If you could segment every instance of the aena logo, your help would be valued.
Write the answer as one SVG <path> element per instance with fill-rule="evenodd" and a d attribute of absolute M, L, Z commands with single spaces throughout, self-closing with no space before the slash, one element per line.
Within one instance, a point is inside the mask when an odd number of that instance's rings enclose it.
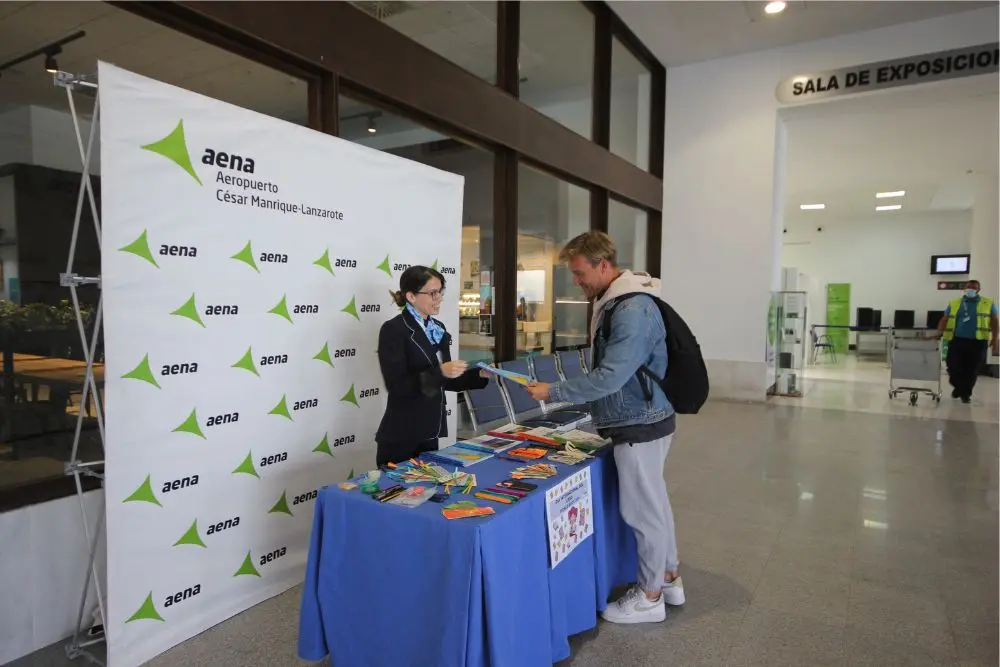
<path fill-rule="evenodd" d="M 352 384 L 348 391 L 341 397 L 340 401 L 349 403 L 359 407 L 359 399 L 366 399 L 376 397 L 379 393 L 379 389 L 377 388 L 364 389 L 357 393 L 353 384 Z"/>
<path fill-rule="evenodd" d="M 336 258 L 334 265 L 334 268 L 346 268 L 350 269 L 357 268 L 357 260 L 348 258 Z"/>
<path fill-rule="evenodd" d="M 241 250 L 230 257 L 231 259 L 239 261 L 245 264 L 258 273 L 261 272 L 256 262 L 267 263 L 288 263 L 288 255 L 284 253 L 270 252 L 265 252 L 255 253 L 252 247 L 252 242 L 249 240 Z"/>
<path fill-rule="evenodd" d="M 201 591 L 201 584 L 196 584 L 192 587 L 186 588 L 172 595 L 168 595 L 164 602 L 164 608 L 168 608 L 198 595 Z"/>
<path fill-rule="evenodd" d="M 293 304 L 290 311 L 287 303 L 287 299 L 284 294 L 278 304 L 268 311 L 271 314 L 275 314 L 285 319 L 291 323 L 295 323 L 291 315 L 318 314 L 320 309 L 318 304 Z"/>
<path fill-rule="evenodd" d="M 299 505 L 307 502 L 315 500 L 318 496 L 318 491 L 319 490 L 315 489 L 296 496 L 293 500 L 293 506 Z"/>
<path fill-rule="evenodd" d="M 334 448 L 355 443 L 355 435 L 352 434 L 336 438 L 333 443 Z"/>
<path fill-rule="evenodd" d="M 296 401 L 293 406 L 293 411 L 297 411 L 307 409 L 318 407 L 318 398 L 314 398 L 310 399 L 305 399 L 300 401 Z"/>
<path fill-rule="evenodd" d="M 153 601 L 152 591 L 150 591 L 143 603 L 135 613 L 124 622 L 128 623 L 141 620 L 152 620 L 164 622 L 164 619 L 157 610 Z M 166 595 L 163 604 L 163 608 L 166 609 L 175 605 L 183 602 L 200 594 L 202 589 L 200 583 L 183 589 L 175 593 Z"/>
<path fill-rule="evenodd" d="M 233 576 L 243 576 L 247 575 L 261 577 L 261 575 L 254 563 L 252 552 L 248 551 L 241 565 Z M 270 564 L 286 555 L 287 551 L 287 547 L 283 546 L 259 556 L 258 563 L 261 567 Z"/>
<path fill-rule="evenodd" d="M 201 185 L 202 182 L 192 164 L 189 151 L 187 146 L 183 120 L 180 120 L 177 125 L 169 134 L 158 141 L 140 147 L 143 149 L 158 154 L 172 162 L 182 169 Z M 207 147 L 203 152 L 201 159 L 202 164 L 218 168 L 252 174 L 255 173 L 255 161 L 252 157 L 244 156 L 215 148 Z"/>
<path fill-rule="evenodd" d="M 277 355 L 266 355 L 261 357 L 260 362 L 260 366 L 286 364 L 288 361 L 288 354 L 279 354 Z"/>
<path fill-rule="evenodd" d="M 287 452 L 281 452 L 276 454 L 265 456 L 260 459 L 259 466 L 261 468 L 288 461 L 288 456 Z"/>
<path fill-rule="evenodd" d="M 183 477 L 169 481 L 164 482 L 161 492 L 165 494 L 186 488 L 198 485 L 199 481 L 199 477 L 196 473 L 192 475 Z"/>
<path fill-rule="evenodd" d="M 443 266 L 439 266 L 438 260 L 435 260 L 431 268 L 438 271 L 444 275 L 456 275 L 457 271 L 456 271 L 455 267 Z"/>
<path fill-rule="evenodd" d="M 280 497 L 267 513 L 271 514 L 286 514 L 290 516 L 295 516 L 291 508 L 316 499 L 318 495 L 318 489 L 314 489 L 295 495 L 293 495 L 291 505 L 289 505 L 287 491 L 283 491 Z"/>
<path fill-rule="evenodd" d="M 199 423 L 197 411 L 195 407 L 182 423 L 172 430 L 172 432 L 184 433 L 188 433 L 205 439 L 206 437 Z M 220 425 L 237 423 L 239 420 L 239 413 L 234 411 L 229 413 L 223 413 L 210 416 L 205 423 L 206 428 L 215 427 Z"/>
<path fill-rule="evenodd" d="M 160 268 L 148 241 L 148 233 L 145 229 L 134 241 L 120 248 L 119 251 L 132 254 L 145 260 L 154 266 Z M 196 246 L 190 245 L 160 244 L 157 253 L 160 257 L 197 258 L 198 250 Z"/>
<path fill-rule="evenodd" d="M 124 379 L 132 379 L 142 381 L 161 389 L 161 386 L 155 376 L 147 354 L 143 358 L 137 366 L 127 373 L 121 376 Z M 159 364 L 159 376 L 164 377 L 197 373 L 199 368 L 199 363 L 192 361 L 188 362 L 172 363 Z"/>
<path fill-rule="evenodd" d="M 183 546 L 198 546 L 203 548 L 207 547 L 199 532 L 198 521 L 194 520 L 188 529 L 173 545 L 174 547 Z M 223 520 L 210 524 L 206 532 L 206 536 L 210 537 L 222 532 L 240 526 L 240 517 L 236 516 L 231 518 Z"/>
<path fill-rule="evenodd" d="M 230 519 L 218 522 L 209 526 L 208 530 L 206 531 L 206 535 L 210 536 L 229 529 L 237 527 L 240 525 L 240 517 L 237 516 Z"/>
<path fill-rule="evenodd" d="M 201 160 L 203 164 L 220 168 L 233 170 L 251 174 L 255 172 L 255 162 L 253 158 L 249 157 L 244 157 L 236 154 L 205 147 Z"/>
<path fill-rule="evenodd" d="M 335 350 L 334 354 L 334 358 L 341 358 L 356 357 L 356 348 L 343 348 Z"/>
<path fill-rule="evenodd" d="M 169 314 L 189 319 L 204 327 L 206 326 L 200 315 L 196 299 L 196 295 L 192 294 L 190 298 L 182 305 Z M 205 317 L 228 316 L 234 316 L 239 314 L 239 309 L 237 305 L 233 304 L 208 304 L 203 310 Z"/>
<path fill-rule="evenodd" d="M 190 175 L 200 186 L 202 182 L 193 167 L 186 143 L 183 120 L 180 120 L 174 130 L 158 141 L 142 146 L 141 148 L 159 155 L 171 161 Z"/>
<path fill-rule="evenodd" d="M 264 566 L 273 562 L 286 555 L 287 551 L 287 547 L 283 546 L 261 556 L 259 560 L 260 566 Z"/>
<path fill-rule="evenodd" d="M 159 506 L 163 505 L 153 492 L 153 485 L 151 481 L 151 475 L 147 475 L 144 481 L 127 497 L 123 501 L 123 503 L 132 502 L 145 502 Z M 199 477 L 198 473 L 173 479 L 164 480 L 160 489 L 162 495 L 164 495 L 199 485 Z"/>

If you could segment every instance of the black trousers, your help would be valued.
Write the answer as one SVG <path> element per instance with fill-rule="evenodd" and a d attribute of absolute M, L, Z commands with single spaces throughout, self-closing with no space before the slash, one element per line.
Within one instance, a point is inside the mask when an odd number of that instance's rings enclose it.
<path fill-rule="evenodd" d="M 424 452 L 433 451 L 438 449 L 438 438 L 417 442 L 395 443 L 377 443 L 377 452 L 376 463 L 379 468 L 389 463 L 400 463 L 415 457 Z"/>
<path fill-rule="evenodd" d="M 988 341 L 959 338 L 950 340 L 946 362 L 950 382 L 959 398 L 971 398 L 972 392 L 976 383 L 979 369 L 984 361 L 988 347 Z"/>

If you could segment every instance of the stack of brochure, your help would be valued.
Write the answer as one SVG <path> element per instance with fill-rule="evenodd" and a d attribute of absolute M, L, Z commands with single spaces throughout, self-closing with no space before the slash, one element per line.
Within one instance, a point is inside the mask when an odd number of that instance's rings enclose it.
<path fill-rule="evenodd" d="M 476 450 L 494 454 L 500 453 L 508 450 L 520 444 L 518 440 L 509 438 L 497 437 L 487 434 L 458 442 L 463 448 Z"/>

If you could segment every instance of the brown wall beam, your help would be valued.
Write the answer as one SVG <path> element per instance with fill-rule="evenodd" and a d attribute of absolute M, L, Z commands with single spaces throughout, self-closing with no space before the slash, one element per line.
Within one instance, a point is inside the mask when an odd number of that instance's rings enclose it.
<path fill-rule="evenodd" d="M 591 190 L 590 203 L 590 229 L 607 233 L 609 228 L 609 195 L 607 190 L 600 188 L 594 188 Z"/>
<path fill-rule="evenodd" d="M 496 154 L 494 182 L 493 274 L 492 279 L 495 286 L 493 328 L 495 347 L 495 360 L 501 361 L 516 359 L 516 276 L 518 231 L 518 164 L 517 155 L 509 149 L 501 149 Z"/>
<path fill-rule="evenodd" d="M 595 3 L 591 7 L 595 17 L 592 119 L 592 138 L 595 144 L 609 149 L 610 144 L 611 122 L 612 48 L 612 13 L 609 7 L 603 3 Z"/>
<path fill-rule="evenodd" d="M 621 198 L 657 211 L 663 205 L 661 180 L 612 154 L 513 98 L 509 93 L 482 80 L 345 2 L 229 2 L 184 0 L 180 2 L 121 2 L 120 7 L 177 27 L 189 33 L 196 28 L 241 44 L 243 49 L 259 48 L 264 55 L 280 54 L 296 67 L 329 72 L 360 88 L 397 102 L 402 108 L 435 118 L 465 135 L 518 152 L 558 174 L 565 174 L 608 189 Z"/>
<path fill-rule="evenodd" d="M 508 0 L 498 0 L 497 5 L 497 86 L 516 98 L 519 94 L 520 75 L 518 65 L 519 61 L 520 31 L 520 2 Z"/>
<path fill-rule="evenodd" d="M 661 277 L 661 257 L 662 235 L 662 213 L 658 211 L 649 211 L 647 218 L 647 237 L 646 260 L 646 271 L 652 276 L 657 278 Z"/>

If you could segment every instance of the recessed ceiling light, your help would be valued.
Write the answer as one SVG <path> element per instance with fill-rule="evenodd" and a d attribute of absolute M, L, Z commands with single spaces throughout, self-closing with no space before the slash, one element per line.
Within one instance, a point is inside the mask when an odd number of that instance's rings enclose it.
<path fill-rule="evenodd" d="M 899 210 L 903 207 L 898 204 L 894 205 L 877 206 L 875 210 L 878 211 L 886 211 Z"/>
<path fill-rule="evenodd" d="M 821 210 L 825 209 L 825 204 L 800 204 L 800 210 Z"/>
<path fill-rule="evenodd" d="M 902 197 L 905 195 L 905 191 L 892 191 L 888 192 L 880 192 L 876 193 L 876 198 L 889 198 Z"/>
<path fill-rule="evenodd" d="M 764 11 L 768 14 L 777 14 L 783 11 L 786 7 L 786 2 L 779 0 L 774 1 L 770 2 L 765 6 Z"/>

